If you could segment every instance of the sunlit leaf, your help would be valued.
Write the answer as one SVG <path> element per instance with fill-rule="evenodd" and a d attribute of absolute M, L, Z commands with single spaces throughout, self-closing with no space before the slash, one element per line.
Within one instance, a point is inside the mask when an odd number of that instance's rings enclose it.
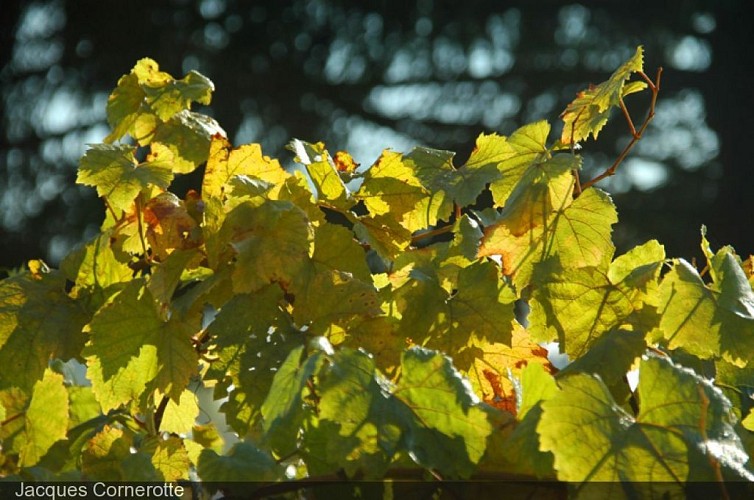
<path fill-rule="evenodd" d="M 665 253 L 656 243 L 650 242 L 615 260 L 607 271 L 597 267 L 567 268 L 557 271 L 547 269 L 547 278 L 539 278 L 540 283 L 532 294 L 531 330 L 535 339 L 542 342 L 558 340 L 561 352 L 566 352 L 574 359 L 584 354 L 598 338 L 627 321 L 630 316 L 641 311 L 646 301 L 652 301 Z M 627 267 L 634 267 L 629 273 Z"/>
<path fill-rule="evenodd" d="M 563 267 L 570 268 L 601 265 L 607 262 L 612 256 L 614 248 L 611 238 L 611 226 L 618 220 L 615 208 L 609 196 L 600 190 L 589 188 L 570 204 L 566 201 L 568 197 L 563 198 L 565 206 L 557 207 L 549 216 L 545 224 L 534 228 L 518 237 L 514 235 L 506 222 L 502 221 L 487 228 L 479 252 L 479 256 L 500 255 L 502 259 L 503 271 L 505 275 L 511 276 L 518 289 L 522 289 L 531 282 L 534 266 L 556 256 Z"/>
<path fill-rule="evenodd" d="M 448 358 L 437 352 L 413 347 L 405 352 L 402 359 L 402 375 L 392 395 L 408 408 L 417 422 L 409 429 L 408 442 L 413 458 L 423 466 L 438 469 L 454 477 L 468 477 L 485 452 L 487 437 L 491 434 L 493 427 L 487 410 L 479 404 L 468 384 L 454 368 Z"/>
<path fill-rule="evenodd" d="M 57 440 L 65 439 L 68 425 L 68 394 L 63 384 L 63 377 L 47 369 L 43 376 L 34 385 L 29 405 L 24 414 L 24 427 L 21 436 L 14 443 L 19 452 L 20 466 L 31 466 L 37 463 Z"/>
<path fill-rule="evenodd" d="M 29 392 L 36 382 L 41 379 L 51 358 L 69 359 L 77 356 L 86 340 L 82 330 L 88 318 L 82 305 L 71 299 L 65 292 L 65 278 L 57 270 L 42 275 L 39 280 L 26 273 L 0 281 L 0 367 L 0 389 L 15 386 Z"/>
<path fill-rule="evenodd" d="M 157 126 L 151 144 L 152 155 L 158 154 L 163 157 L 169 153 L 172 158 L 172 172 L 183 174 L 192 172 L 201 164 L 206 162 L 209 153 L 211 138 L 216 135 L 225 136 L 225 132 L 213 118 L 200 114 L 185 110 L 171 117 L 168 121 Z"/>
<path fill-rule="evenodd" d="M 731 255 L 727 254 L 716 271 L 720 279 L 714 290 L 704 283 L 696 270 L 683 259 L 676 260 L 671 270 L 664 278 L 660 286 L 661 320 L 660 327 L 665 341 L 670 349 L 680 348 L 703 359 L 721 355 L 731 362 L 741 367 L 747 364 L 754 349 L 754 308 L 751 301 L 752 294 L 751 287 L 740 265 Z"/>
<path fill-rule="evenodd" d="M 159 442 L 151 457 L 152 464 L 157 472 L 163 477 L 165 481 L 176 481 L 180 479 L 189 479 L 189 473 L 190 461 L 186 450 L 181 439 L 173 436 Z"/>
<path fill-rule="evenodd" d="M 96 187 L 98 195 L 105 198 L 115 208 L 123 211 L 129 208 L 138 194 L 151 186 L 166 188 L 174 178 L 170 161 L 154 160 L 139 164 L 135 159 L 132 146 L 125 145 L 117 146 L 102 144 L 93 144 L 81 159 L 78 173 L 77 182 L 85 185 Z"/>
<path fill-rule="evenodd" d="M 143 287 L 141 281 L 134 281 L 109 303 L 101 308 L 86 328 L 91 337 L 84 352 L 95 393 L 105 412 L 137 398 L 144 392 L 149 384 L 169 395 L 177 402 L 189 379 L 197 370 L 198 356 L 191 343 L 191 337 L 195 332 L 193 326 L 178 320 L 161 318 L 151 293 Z"/>
<path fill-rule="evenodd" d="M 641 90 L 647 86 L 645 82 L 636 82 L 626 85 L 626 81 L 634 73 L 642 71 L 643 67 L 643 47 L 638 47 L 634 55 L 615 71 L 607 81 L 578 93 L 576 99 L 569 104 L 561 116 L 564 122 L 561 143 L 568 144 L 581 141 L 587 138 L 590 133 L 596 140 L 600 131 L 607 121 L 609 113 L 612 108 L 617 107 L 624 96 Z"/>

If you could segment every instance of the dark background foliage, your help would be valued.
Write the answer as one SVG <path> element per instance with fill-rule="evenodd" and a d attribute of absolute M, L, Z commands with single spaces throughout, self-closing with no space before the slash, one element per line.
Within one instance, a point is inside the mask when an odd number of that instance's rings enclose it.
<path fill-rule="evenodd" d="M 3 106 L 0 139 L 0 267 L 16 267 L 29 258 L 42 257 L 54 264 L 74 245 L 96 230 L 104 214 L 93 190 L 74 185 L 77 162 L 87 143 L 100 142 L 107 133 L 104 110 L 108 93 L 140 57 L 151 57 L 176 78 L 195 68 L 213 80 L 217 89 L 211 107 L 201 110 L 216 117 L 234 143 L 261 142 L 265 153 L 291 165 L 293 155 L 283 148 L 291 138 L 326 142 L 332 151 L 348 149 L 362 165 L 370 165 L 385 147 L 406 151 L 417 144 L 457 151 L 460 166 L 482 130 L 509 134 L 518 126 L 541 118 L 556 123 L 558 115 L 581 87 L 602 81 L 641 44 L 645 46 L 647 74 L 653 75 L 658 65 L 665 68 L 657 116 L 648 133 L 616 175 L 599 185 L 613 194 L 622 220 L 614 235 L 621 250 L 654 237 L 666 245 L 669 255 L 697 257 L 700 224 L 707 224 L 712 245 L 731 244 L 744 256 L 754 252 L 754 238 L 749 221 L 754 208 L 749 179 L 754 103 L 752 67 L 754 4 L 747 0 L 653 2 L 459 2 L 425 0 L 389 2 L 187 0 L 151 1 L 38 0 L 3 4 L 0 28 L 0 88 Z M 585 179 L 607 168 L 628 139 L 624 121 L 616 115 L 596 143 L 585 143 Z M 628 103 L 639 123 L 646 109 L 647 97 L 633 97 Z M 179 180 L 179 189 L 186 189 L 199 180 L 200 171 Z"/>

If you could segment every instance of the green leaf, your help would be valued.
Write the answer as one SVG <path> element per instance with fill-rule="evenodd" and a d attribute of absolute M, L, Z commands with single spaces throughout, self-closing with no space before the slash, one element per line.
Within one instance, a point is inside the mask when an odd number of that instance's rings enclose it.
<path fill-rule="evenodd" d="M 391 218 L 399 221 L 400 225 L 411 232 L 436 225 L 439 219 L 446 219 L 450 214 L 452 206 L 442 193 L 432 194 L 422 185 L 414 170 L 412 161 L 406 160 L 399 153 L 385 151 L 378 161 L 367 171 L 360 189 L 354 196 L 357 200 L 363 201 L 372 216 L 383 216 L 389 213 Z"/>
<path fill-rule="evenodd" d="M 377 316 L 380 312 L 379 303 L 375 289 L 372 285 L 355 278 L 349 273 L 336 270 L 319 270 L 316 265 L 308 264 L 295 277 L 291 290 L 295 297 L 295 305 L 293 315 L 297 324 L 308 325 L 312 333 L 317 335 L 324 334 L 334 325 L 344 325 L 355 316 Z"/>
<path fill-rule="evenodd" d="M 401 433 L 400 420 L 388 396 L 385 383 L 376 371 L 373 359 L 366 352 L 344 349 L 335 354 L 329 367 L 320 374 L 317 392 L 319 399 L 318 421 L 312 421 L 306 429 L 304 439 L 309 473 L 318 474 L 312 467 L 319 462 L 331 463 L 328 472 L 342 468 L 348 477 L 379 478 L 383 476 L 397 450 Z"/>
<path fill-rule="evenodd" d="M 560 344 L 561 352 L 567 352 L 572 359 L 583 356 L 595 341 L 610 330 L 618 327 L 628 320 L 630 316 L 642 310 L 646 301 L 652 299 L 647 293 L 655 289 L 648 284 L 656 283 L 663 261 L 651 262 L 652 259 L 665 257 L 652 251 L 653 245 L 642 255 L 630 255 L 626 258 L 639 266 L 627 276 L 625 267 L 628 260 L 615 259 L 616 267 L 606 272 L 596 267 L 577 268 L 545 273 L 548 269 L 542 267 L 542 274 L 538 279 L 541 283 L 533 292 L 531 305 L 530 328 L 536 341 L 546 342 L 557 339 Z M 617 283 L 610 280 L 610 276 L 623 279 Z M 644 259 L 640 266 L 639 258 Z"/>
<path fill-rule="evenodd" d="M 314 238 L 314 247 L 311 258 L 312 262 L 319 267 L 328 269 L 339 270 L 350 274 L 355 278 L 365 282 L 371 282 L 371 273 L 366 261 L 366 252 L 354 237 L 352 232 L 341 226 L 327 223 L 321 225 L 315 229 Z"/>
<path fill-rule="evenodd" d="M 172 172 L 183 174 L 192 172 L 201 164 L 207 161 L 212 138 L 216 135 L 225 136 L 225 132 L 213 118 L 186 110 L 177 113 L 164 123 L 157 125 L 151 144 L 151 151 L 154 156 L 172 158 Z"/>
<path fill-rule="evenodd" d="M 450 359 L 440 353 L 421 348 L 412 348 L 404 352 L 401 363 L 401 377 L 392 395 L 404 404 L 413 416 L 414 423 L 407 431 L 406 442 L 414 460 L 424 467 L 434 468 L 451 477 L 469 477 L 485 453 L 487 440 L 493 429 L 488 408 L 480 404 L 465 380 L 453 367 Z"/>
<path fill-rule="evenodd" d="M 36 465 L 54 443 L 65 438 L 69 420 L 68 410 L 69 410 L 68 394 L 63 384 L 63 376 L 46 369 L 43 377 L 34 384 L 30 401 L 24 416 L 24 428 L 22 434 L 14 443 L 15 448 L 19 451 L 19 465 L 26 467 Z"/>
<path fill-rule="evenodd" d="M 584 373 L 598 375 L 605 384 L 610 388 L 620 383 L 622 379 L 631 368 L 636 360 L 643 354 L 646 349 L 645 332 L 620 329 L 612 329 L 595 341 L 584 355 L 575 360 L 558 373 L 561 378 L 574 373 Z"/>
<path fill-rule="evenodd" d="M 214 136 L 211 143 L 209 157 L 202 184 L 202 199 L 217 198 L 223 201 L 229 195 L 228 186 L 234 177 L 243 176 L 259 179 L 279 187 L 291 176 L 283 169 L 278 160 L 272 159 L 262 154 L 261 146 L 257 144 L 244 145 L 233 150 L 229 141 L 225 137 Z"/>
<path fill-rule="evenodd" d="M 681 484 L 690 478 L 714 480 L 711 458 L 743 477 L 749 476 L 742 467 L 747 458 L 732 428 L 733 417 L 730 411 L 730 404 L 718 390 L 689 371 L 678 367 L 667 360 L 652 357 L 643 361 L 640 367 L 639 398 L 641 405 L 639 416 L 633 418 L 618 407 L 601 381 L 593 376 L 578 373 L 560 380 L 561 391 L 542 405 L 544 411 L 538 427 L 542 449 L 555 454 L 555 466 L 560 480 L 577 482 L 590 481 L 630 481 L 634 483 L 651 483 L 654 493 L 675 491 L 672 483 Z"/>
<path fill-rule="evenodd" d="M 146 101 L 161 120 L 166 121 L 181 111 L 189 109 L 192 102 L 197 102 L 207 105 L 211 102 L 211 96 L 215 86 L 209 79 L 197 72 L 192 70 L 182 80 L 175 80 L 165 73 L 159 72 L 157 64 L 147 63 L 135 70 L 146 96 Z"/>
<path fill-rule="evenodd" d="M 120 138 L 129 133 L 140 143 L 146 139 L 146 144 L 154 129 L 157 117 L 150 113 L 144 101 L 144 94 L 139 84 L 139 80 L 132 70 L 130 74 L 121 76 L 116 87 L 109 97 L 106 109 L 108 122 L 113 129 L 111 133 L 104 141 L 109 143 Z M 145 118 L 152 122 L 146 128 L 139 121 L 144 122 Z"/>
<path fill-rule="evenodd" d="M 261 408 L 263 419 L 263 430 L 273 449 L 281 455 L 286 455 L 296 448 L 296 439 L 305 415 L 302 405 L 302 394 L 310 377 L 316 373 L 321 365 L 322 358 L 318 352 L 302 360 L 304 347 L 300 346 L 292 350 L 275 375 L 267 397 Z"/>
<path fill-rule="evenodd" d="M 231 244 L 236 256 L 236 262 L 232 273 L 233 289 L 235 293 L 247 293 L 255 291 L 272 282 L 277 282 L 285 286 L 291 283 L 307 259 L 312 236 L 312 229 L 304 213 L 292 203 L 284 201 L 269 201 L 257 207 L 249 203 L 242 203 L 230 212 L 221 230 L 221 238 Z"/>
<path fill-rule="evenodd" d="M 508 198 L 500 215 L 499 224 L 504 224 L 511 234 L 517 237 L 524 235 L 535 227 L 545 225 L 551 213 L 569 205 L 573 184 L 572 171 L 580 168 L 580 157 L 568 155 L 561 155 L 541 163 L 531 165 L 524 173 Z"/>
<path fill-rule="evenodd" d="M 166 481 L 173 482 L 182 479 L 189 479 L 189 474 L 190 462 L 187 451 L 181 439 L 172 435 L 165 440 L 159 441 L 151 457 L 151 462 L 155 469 L 162 477 Z"/>
<path fill-rule="evenodd" d="M 536 404 L 526 412 L 522 419 L 503 443 L 499 446 L 500 450 L 490 450 L 490 452 L 500 456 L 496 458 L 503 461 L 501 465 L 512 472 L 527 475 L 532 475 L 537 478 L 555 478 L 554 459 L 552 452 L 542 450 L 540 444 L 540 437 L 537 431 L 541 418 L 542 412 L 541 402 Z"/>
<path fill-rule="evenodd" d="M 592 134 L 593 138 L 597 139 L 598 134 L 607 121 L 611 109 L 619 106 L 621 101 L 624 96 L 641 90 L 647 86 L 645 82 L 634 82 L 626 87 L 625 83 L 633 73 L 643 71 L 643 48 L 638 46 L 634 55 L 612 74 L 609 80 L 578 93 L 576 99 L 569 104 L 561 116 L 564 123 L 561 141 L 564 145 L 582 141 Z"/>
<path fill-rule="evenodd" d="M 411 241 L 411 232 L 402 226 L 393 218 L 388 215 L 374 217 L 370 216 L 359 217 L 354 225 L 353 231 L 361 240 L 365 242 L 381 256 L 386 259 L 392 259 L 396 257 L 410 245 Z"/>
<path fill-rule="evenodd" d="M 99 196 L 106 198 L 113 208 L 123 211 L 127 210 L 134 201 L 137 195 L 151 186 L 167 188 L 173 178 L 172 166 L 170 161 L 148 161 L 144 163 L 138 164 L 134 156 L 134 147 L 127 145 L 121 145 L 93 144 L 81 159 L 78 172 L 77 183 L 95 187 Z"/>
<path fill-rule="evenodd" d="M 586 481 L 607 481 L 618 482 L 622 480 L 637 482 L 667 483 L 666 488 L 673 483 L 682 483 L 688 478 L 687 447 L 682 438 L 666 428 L 638 423 L 616 405 L 608 390 L 600 380 L 589 375 L 576 374 L 560 380 L 561 391 L 550 399 L 542 404 L 543 412 L 537 429 L 540 435 L 541 450 L 554 453 L 554 463 L 559 480 L 580 483 Z"/>
<path fill-rule="evenodd" d="M 680 348 L 703 359 L 708 359 L 719 356 L 740 367 L 745 366 L 751 358 L 751 354 L 754 350 L 754 308 L 751 304 L 751 287 L 741 267 L 732 255 L 728 254 L 721 260 L 720 267 L 715 271 L 719 278 L 714 290 L 704 283 L 695 269 L 683 259 L 675 260 L 672 268 L 665 276 L 660 286 L 659 295 L 661 320 L 660 328 L 669 349 Z"/>
<path fill-rule="evenodd" d="M 269 454 L 257 448 L 253 444 L 241 441 L 233 446 L 226 456 L 221 456 L 212 450 L 206 449 L 202 451 L 199 460 L 197 471 L 201 479 L 216 488 L 222 483 L 223 489 L 227 492 L 232 492 L 249 494 L 249 483 L 255 482 L 279 480 L 283 476 L 284 470 Z M 233 483 L 240 483 L 234 487 Z"/>
<path fill-rule="evenodd" d="M 520 379 L 521 395 L 520 403 L 517 414 L 519 419 L 523 419 L 532 408 L 542 401 L 550 399 L 553 395 L 557 393 L 557 387 L 554 379 L 551 374 L 547 372 L 542 364 L 536 363 L 530 363 L 522 370 Z"/>
<path fill-rule="evenodd" d="M 197 372 L 198 358 L 190 339 L 196 331 L 194 326 L 173 318 L 165 321 L 158 312 L 156 302 L 140 280 L 134 280 L 108 304 L 101 308 L 85 328 L 90 334 L 90 340 L 83 353 L 86 358 L 94 391 L 105 412 L 139 397 L 149 386 L 158 389 L 177 401 L 187 384 L 190 377 Z"/>
<path fill-rule="evenodd" d="M 507 139 L 496 136 L 485 136 L 484 142 L 478 139 L 476 148 L 468 162 L 475 160 L 479 157 L 491 156 L 497 160 L 497 167 L 500 173 L 498 180 L 492 182 L 490 188 L 496 206 L 505 206 L 508 202 L 508 198 L 525 173 L 532 166 L 550 158 L 546 143 L 550 130 L 550 124 L 545 120 L 525 125 L 515 131 Z"/>
<path fill-rule="evenodd" d="M 379 304 L 365 256 L 365 252 L 355 240 L 351 232 L 342 227 L 331 224 L 323 224 L 314 231 L 314 246 L 311 259 L 305 263 L 295 277 L 289 291 L 295 297 L 293 316 L 298 325 L 309 325 L 314 334 L 324 334 L 332 324 L 343 324 L 356 315 L 369 316 L 379 314 Z"/>
<path fill-rule="evenodd" d="M 110 425 L 105 425 L 103 429 L 88 442 L 81 456 L 81 469 L 87 480 L 112 481 L 156 481 L 162 479 L 152 465 L 151 458 L 142 451 L 131 452 L 134 442 L 132 434 Z"/>
<path fill-rule="evenodd" d="M 65 278 L 60 272 L 41 273 L 37 278 L 25 273 L 0 281 L 0 367 L 0 389 L 15 386 L 29 392 L 37 381 L 41 379 L 51 358 L 69 359 L 77 357 L 86 339 L 81 331 L 88 319 L 83 307 L 65 293 Z"/>
<path fill-rule="evenodd" d="M 411 166 L 422 183 L 430 192 L 442 197 L 444 206 L 440 209 L 440 213 L 446 213 L 450 208 L 450 201 L 460 206 L 465 206 L 474 203 L 487 184 L 498 177 L 498 171 L 495 164 L 490 163 L 467 166 L 457 169 L 453 165 L 452 159 L 455 155 L 453 152 L 417 147 L 404 157 L 404 161 Z"/>
<path fill-rule="evenodd" d="M 126 263 L 117 258 L 110 243 L 111 233 L 103 232 L 83 244 L 64 258 L 61 264 L 61 270 L 68 280 L 75 282 L 76 286 L 82 288 L 94 287 L 96 289 L 106 290 L 113 285 L 130 281 L 133 277 L 134 272 Z"/>
<path fill-rule="evenodd" d="M 334 206 L 345 209 L 349 208 L 354 202 L 349 201 L 350 193 L 340 176 L 332 159 L 322 143 L 313 144 L 295 139 L 287 147 L 296 154 L 296 161 L 303 164 L 315 188 L 315 195 L 317 200 L 326 201 Z"/>
<path fill-rule="evenodd" d="M 598 189 L 590 188 L 583 192 L 576 200 L 564 207 L 560 207 L 550 214 L 545 226 L 537 226 L 527 233 L 516 238 L 504 220 L 486 228 L 478 256 L 500 255 L 502 259 L 503 274 L 511 277 L 518 290 L 522 290 L 531 282 L 534 266 L 556 256 L 564 268 L 575 268 L 605 264 L 612 256 L 614 249 L 611 239 L 611 226 L 618 220 L 615 208 L 609 196 Z"/>
<path fill-rule="evenodd" d="M 191 101 L 209 105 L 214 86 L 210 80 L 195 71 L 190 71 L 183 80 L 176 80 L 167 73 L 159 71 L 159 65 L 152 59 L 145 58 L 138 61 L 130 73 L 120 78 L 117 87 L 109 97 L 107 108 L 108 121 L 114 129 L 106 141 L 111 142 L 129 133 L 142 145 L 148 144 L 158 120 L 167 121 L 179 112 L 190 109 Z"/>
<path fill-rule="evenodd" d="M 456 292 L 448 301 L 450 313 L 449 318 L 451 325 L 450 331 L 451 335 L 461 335 L 470 334 L 478 338 L 510 345 L 511 339 L 510 324 L 514 317 L 513 312 L 513 304 L 515 297 L 512 290 L 502 282 L 499 276 L 499 268 L 491 262 L 478 262 L 460 270 L 458 277 L 458 288 Z"/>
<path fill-rule="evenodd" d="M 188 434 L 192 429 L 200 411 L 197 399 L 197 395 L 191 390 L 184 390 L 177 401 L 169 400 L 166 406 L 161 420 L 160 431 L 176 434 Z M 155 464 L 156 468 L 161 469 Z"/>
<path fill-rule="evenodd" d="M 97 402 L 91 387 L 71 386 L 67 387 L 69 402 L 69 410 L 70 416 L 69 429 L 85 423 L 100 416 L 102 412 L 99 403 Z"/>
<path fill-rule="evenodd" d="M 261 407 L 269 392 L 275 374 L 292 349 L 302 345 L 303 339 L 301 334 L 285 326 L 291 320 L 283 314 L 279 305 L 283 295 L 277 286 L 269 286 L 252 295 L 237 295 L 224 305 L 207 330 L 216 345 L 216 360 L 212 362 L 204 378 L 221 382 L 215 388 L 215 398 L 229 397 L 222 407 L 229 425 L 240 434 L 245 435 L 261 416 Z M 227 390 L 232 383 L 235 387 L 229 395 Z"/>

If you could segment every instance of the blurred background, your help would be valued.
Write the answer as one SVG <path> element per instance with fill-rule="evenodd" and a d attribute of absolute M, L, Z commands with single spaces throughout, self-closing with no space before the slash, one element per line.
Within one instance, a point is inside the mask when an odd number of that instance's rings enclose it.
<path fill-rule="evenodd" d="M 613 232 L 620 251 L 652 238 L 660 239 L 670 256 L 699 257 L 699 227 L 706 223 L 713 248 L 731 243 L 743 257 L 754 252 L 754 198 L 750 192 L 751 137 L 754 130 L 754 2 L 747 0 L 620 1 L 570 2 L 409 0 L 402 2 L 180 0 L 152 1 L 37 0 L 4 2 L 0 14 L 0 93 L 2 97 L 0 140 L 0 268 L 13 268 L 32 258 L 42 258 L 55 266 L 70 248 L 98 230 L 104 211 L 93 189 L 74 185 L 78 160 L 88 144 L 100 142 L 109 131 L 105 118 L 106 98 L 122 74 L 128 73 L 139 58 L 151 57 L 176 78 L 195 68 L 215 82 L 216 90 L 211 107 L 193 109 L 216 117 L 234 144 L 260 142 L 264 152 L 291 166 L 293 154 L 284 149 L 290 138 L 326 142 L 331 152 L 347 149 L 361 165 L 370 165 L 386 147 L 405 152 L 418 144 L 456 151 L 456 166 L 464 163 L 480 131 L 508 134 L 524 123 L 547 118 L 560 136 L 559 114 L 581 88 L 604 81 L 640 44 L 645 46 L 645 72 L 653 78 L 659 65 L 665 68 L 655 121 L 616 175 L 598 185 L 613 195 L 621 220 Z M 596 142 L 584 143 L 585 181 L 608 167 L 629 139 L 623 118 L 615 114 Z M 637 127 L 646 113 L 648 94 L 626 99 Z M 180 189 L 199 184 L 200 171 L 179 181 Z"/>

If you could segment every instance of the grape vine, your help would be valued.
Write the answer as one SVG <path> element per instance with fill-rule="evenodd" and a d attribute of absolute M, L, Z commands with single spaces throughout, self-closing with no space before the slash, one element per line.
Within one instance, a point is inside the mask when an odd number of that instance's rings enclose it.
<path fill-rule="evenodd" d="M 112 133 L 82 156 L 76 182 L 95 188 L 105 207 L 101 232 L 69 254 L 55 270 L 38 259 L 0 283 L 0 475 L 16 480 L 163 481 L 200 480 L 211 491 L 264 496 L 341 483 L 359 489 L 359 480 L 416 479 L 433 488 L 454 488 L 453 480 L 547 480 L 585 498 L 596 483 L 618 495 L 680 495 L 697 480 L 716 484 L 716 495 L 728 496 L 731 483 L 752 480 L 754 356 L 754 264 L 727 246 L 713 251 L 702 228 L 703 269 L 667 254 L 655 239 L 616 256 L 611 234 L 619 215 L 609 195 L 594 185 L 614 173 L 652 120 L 663 74 L 645 75 L 641 46 L 607 81 L 580 92 L 562 113 L 563 133 L 553 141 L 548 121 L 527 124 L 507 136 L 481 134 L 470 157 L 459 167 L 452 152 L 418 147 L 406 154 L 386 150 L 371 166 L 362 169 L 346 151 L 331 155 L 323 144 L 292 140 L 290 147 L 302 169 L 290 172 L 252 143 L 234 147 L 216 120 L 190 110 L 193 103 L 209 104 L 215 86 L 194 70 L 177 80 L 146 58 L 120 79 L 106 106 Z M 582 183 L 580 145 L 597 138 L 613 110 L 625 119 L 632 137 L 613 165 Z M 624 99 L 647 89 L 652 94 L 645 119 L 636 127 Z M 181 196 L 169 190 L 174 178 L 203 168 L 202 185 Z M 558 371 L 541 345 L 554 341 L 571 362 Z M 397 495 L 413 483 L 383 483 Z M 475 203 L 486 192 L 493 206 L 481 211 Z M 517 304 L 528 304 L 528 317 L 516 312 Z M 638 385 L 626 375 L 638 371 Z"/>

